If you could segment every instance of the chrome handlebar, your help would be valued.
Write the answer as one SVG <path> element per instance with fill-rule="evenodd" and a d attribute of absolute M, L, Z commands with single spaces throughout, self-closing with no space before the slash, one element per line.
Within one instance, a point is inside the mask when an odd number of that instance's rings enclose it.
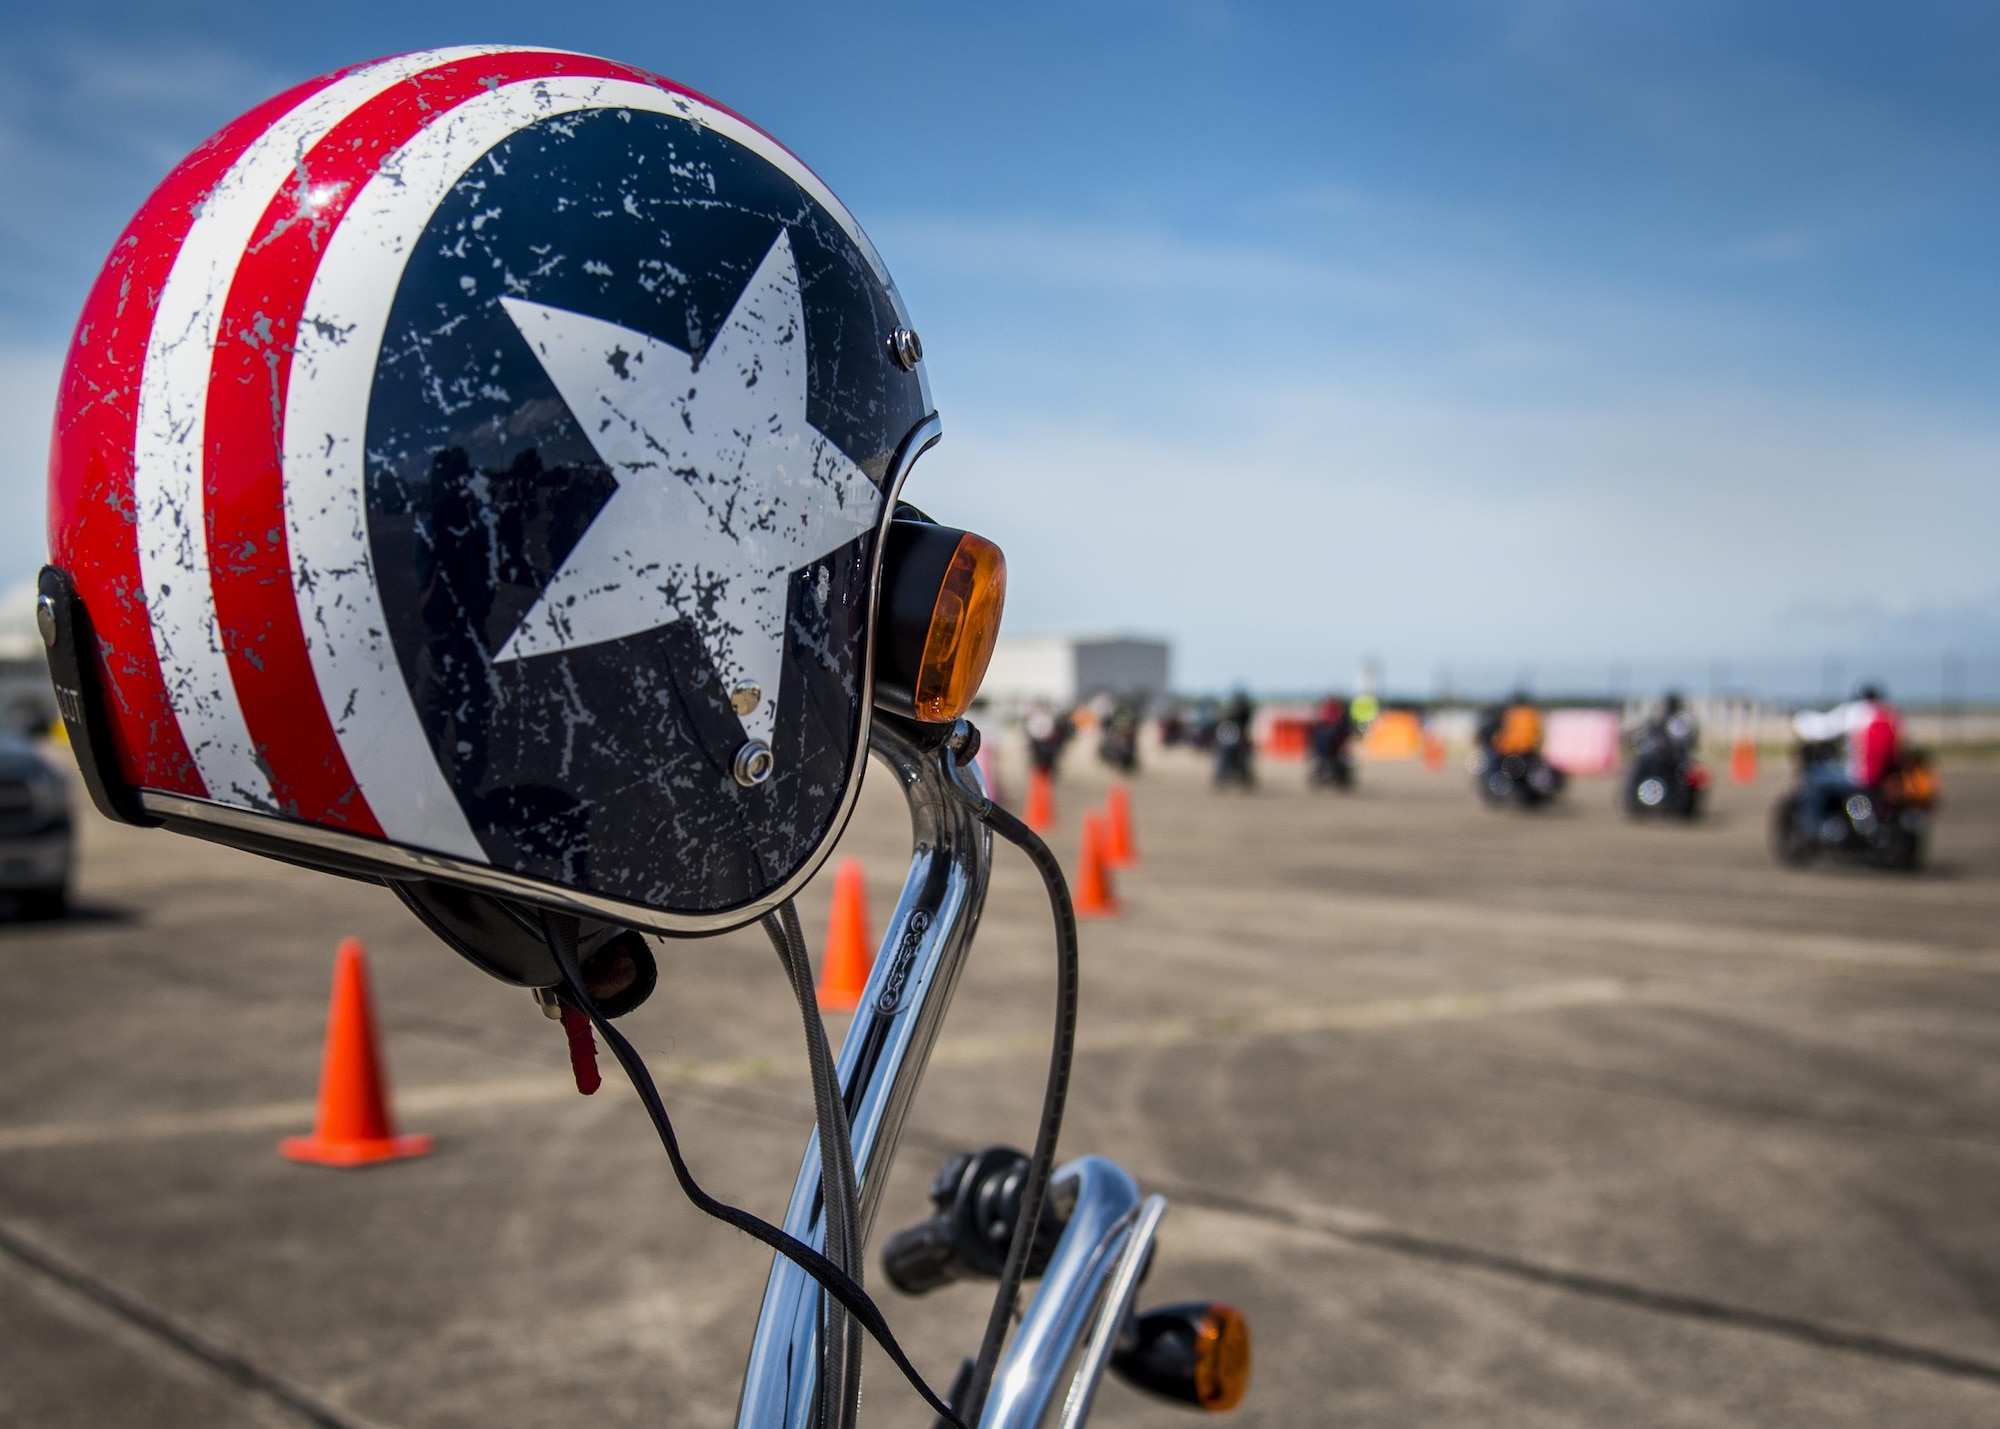
<path fill-rule="evenodd" d="M 850 1115 L 861 1206 L 860 1233 L 864 1241 L 876 1215 L 902 1127 L 951 1000 L 982 911 L 991 861 L 991 836 L 969 801 L 952 788 L 948 755 L 924 749 L 885 721 L 875 723 L 870 749 L 898 781 L 911 813 L 914 842 L 909 874 L 838 1058 L 838 1073 Z M 738 1417 L 739 1429 L 804 1429 L 811 1419 L 818 1381 L 822 1292 L 806 1273 L 781 1256 L 774 1259 L 749 1360 Z M 820 1163 L 816 1138 L 810 1137 L 782 1228 L 816 1248 L 823 1248 L 825 1228 L 820 1213 Z M 977 780 L 969 769 L 959 777 Z"/>
<path fill-rule="evenodd" d="M 926 749 L 887 721 L 877 721 L 870 751 L 897 778 L 912 817 L 914 846 L 906 882 L 838 1057 L 838 1075 L 850 1112 L 864 1241 L 875 1219 L 903 1125 L 948 1009 L 983 909 L 992 858 L 992 835 L 978 815 L 984 792 L 975 769 L 957 763 L 950 748 Z M 997 1373 L 979 1429 L 1030 1429 L 1048 1414 L 1064 1371 L 1077 1365 L 1061 1421 L 1067 1429 L 1082 1423 L 1166 1203 L 1156 1196 L 1142 1204 L 1130 1174 L 1104 1158 L 1085 1157 L 1062 1168 L 1059 1177 L 1077 1179 L 1078 1193 L 1070 1219 Z M 747 1365 L 737 1429 L 808 1429 L 814 1419 L 819 1374 L 823 1292 L 805 1271 L 775 1255 Z M 783 1225 L 788 1234 L 823 1249 L 818 1140 L 810 1135 Z"/>

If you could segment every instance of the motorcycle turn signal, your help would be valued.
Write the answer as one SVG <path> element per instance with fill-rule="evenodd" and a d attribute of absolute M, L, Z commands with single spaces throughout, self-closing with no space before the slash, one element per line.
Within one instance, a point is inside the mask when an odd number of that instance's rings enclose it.
<path fill-rule="evenodd" d="M 1251 1369 L 1251 1344 L 1247 1319 L 1233 1307 L 1215 1302 L 1188 1302 L 1155 1309 L 1133 1317 L 1126 1325 L 1111 1358 L 1111 1368 L 1127 1383 L 1156 1395 L 1212 1412 L 1225 1412 L 1239 1404 L 1247 1390 Z"/>
<path fill-rule="evenodd" d="M 936 524 L 905 505 L 890 524 L 883 557 L 881 610 L 878 622 L 874 698 L 878 707 L 926 723 L 950 723 L 967 712 L 984 676 L 996 642 L 1004 604 L 1006 581 L 1005 559 L 997 545 L 977 535 Z"/>

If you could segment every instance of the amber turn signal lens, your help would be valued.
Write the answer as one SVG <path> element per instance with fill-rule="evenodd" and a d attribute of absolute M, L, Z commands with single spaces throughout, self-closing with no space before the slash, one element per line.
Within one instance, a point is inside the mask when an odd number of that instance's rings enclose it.
<path fill-rule="evenodd" d="M 1169 1400 L 1219 1413 L 1234 1409 L 1246 1395 L 1251 1372 L 1251 1343 L 1246 1317 L 1230 1306 L 1214 1302 L 1187 1302 L 1149 1310 L 1130 1321 L 1111 1357 L 1111 1369 L 1129 1384 Z"/>
<path fill-rule="evenodd" d="M 1204 1410 L 1220 1413 L 1234 1408 L 1245 1397 L 1251 1370 L 1251 1342 L 1246 1318 L 1230 1305 L 1210 1303 L 1197 1323 L 1195 1342 L 1195 1386 L 1197 1401 Z"/>
<path fill-rule="evenodd" d="M 973 533 L 960 536 L 933 606 L 913 693 L 916 719 L 933 723 L 954 721 L 968 710 L 988 667 L 996 642 L 1004 606 L 1006 575 L 1004 556 L 995 544 Z"/>

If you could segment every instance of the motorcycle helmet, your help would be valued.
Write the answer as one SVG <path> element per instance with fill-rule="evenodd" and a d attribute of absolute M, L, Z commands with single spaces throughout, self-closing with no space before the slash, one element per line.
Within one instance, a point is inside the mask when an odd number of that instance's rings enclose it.
<path fill-rule="evenodd" d="M 997 628 L 1005 565 L 989 542 L 932 523 L 895 499 L 912 461 L 939 436 L 916 335 L 876 249 L 825 183 L 769 134 L 693 90 L 619 63 L 556 51 L 486 46 L 397 56 L 301 83 L 226 126 L 172 172 L 125 230 L 88 298 L 62 378 L 50 464 L 50 547 L 38 611 L 65 719 L 92 795 L 106 813 L 392 884 L 446 940 L 499 976 L 542 987 L 558 980 L 530 911 L 571 912 L 593 929 L 703 934 L 747 923 L 791 896 L 823 860 L 856 799 L 874 703 L 916 720 L 951 721 L 970 703 Z"/>

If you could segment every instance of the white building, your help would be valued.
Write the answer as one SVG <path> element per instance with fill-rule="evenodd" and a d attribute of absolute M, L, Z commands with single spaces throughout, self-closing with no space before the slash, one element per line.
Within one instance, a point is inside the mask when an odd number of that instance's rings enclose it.
<path fill-rule="evenodd" d="M 1149 706 L 1161 702 L 1170 691 L 1170 644 L 1162 640 L 1128 636 L 1041 635 L 1002 637 L 996 645 L 980 695 L 1002 714 L 1014 713 L 1040 700 L 1059 708 L 1084 703 L 1098 695 L 1135 696 Z"/>

